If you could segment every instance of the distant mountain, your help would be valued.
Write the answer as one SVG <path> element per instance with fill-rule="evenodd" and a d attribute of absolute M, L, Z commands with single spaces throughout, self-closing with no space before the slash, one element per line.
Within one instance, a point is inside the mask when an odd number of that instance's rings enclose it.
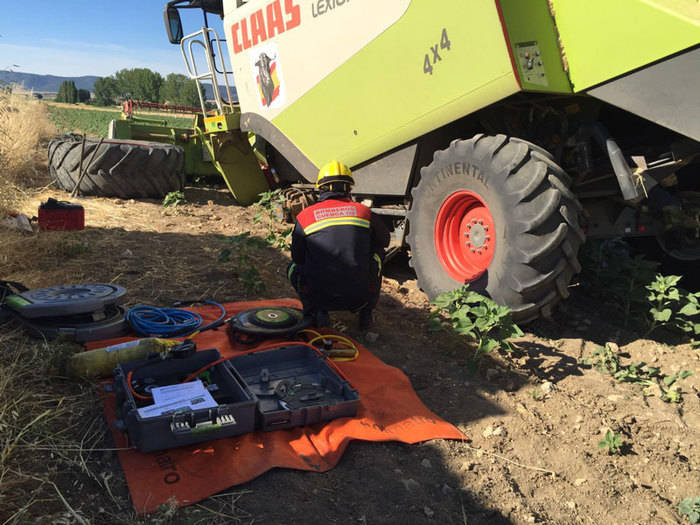
<path fill-rule="evenodd" d="M 27 73 L 8 71 L 0 71 L 0 81 L 15 84 L 21 85 L 27 90 L 32 90 L 36 92 L 57 92 L 60 86 L 63 81 L 73 81 L 78 89 L 94 90 L 94 82 L 101 77 L 95 76 L 65 77 L 50 75 L 42 75 Z"/>
<path fill-rule="evenodd" d="M 42 93 L 56 93 L 63 81 L 73 81 L 78 89 L 86 89 L 93 93 L 95 80 L 102 77 L 96 76 L 64 77 L 51 75 L 45 75 L 8 71 L 0 71 L 0 83 L 6 83 L 22 85 L 24 89 Z M 209 84 L 203 84 L 207 100 L 213 99 L 213 87 Z M 237 94 L 235 86 L 231 87 L 234 100 L 237 100 Z M 220 86 L 220 92 L 225 94 L 225 86 Z"/>

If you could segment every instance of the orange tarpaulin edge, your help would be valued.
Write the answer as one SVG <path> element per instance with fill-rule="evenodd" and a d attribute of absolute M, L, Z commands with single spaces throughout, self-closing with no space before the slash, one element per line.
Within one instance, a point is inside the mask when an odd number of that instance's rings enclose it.
<path fill-rule="evenodd" d="M 135 510 L 139 514 L 151 512 L 166 502 L 180 506 L 192 504 L 228 488 L 248 481 L 275 467 L 324 472 L 334 467 L 339 461 L 348 443 L 354 439 L 370 441 L 398 441 L 411 444 L 432 439 L 465 439 L 463 433 L 428 410 L 416 395 L 404 373 L 384 363 L 358 343 L 359 355 L 356 361 L 335 363 L 361 396 L 357 416 L 304 427 L 266 432 L 261 431 L 153 453 L 141 453 L 134 449 L 118 451 Z M 230 343 L 225 327 L 195 336 L 198 349 L 218 348 L 223 357 L 231 357 L 252 347 Z M 114 395 L 105 392 L 103 399 L 104 410 L 118 448 L 128 447 L 126 435 L 115 427 Z M 228 316 L 249 308 L 264 306 L 299 306 L 297 301 L 290 299 L 224 304 Z M 217 307 L 207 306 L 191 309 L 202 315 L 205 324 L 214 320 L 221 314 Z M 89 344 L 93 348 L 112 344 L 115 340 Z"/>

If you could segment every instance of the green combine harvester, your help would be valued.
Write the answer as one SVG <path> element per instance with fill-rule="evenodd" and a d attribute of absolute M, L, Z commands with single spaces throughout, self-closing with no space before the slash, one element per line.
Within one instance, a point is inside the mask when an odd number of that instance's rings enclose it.
<path fill-rule="evenodd" d="M 164 14 L 169 41 L 180 46 L 189 76 L 214 87 L 215 116 L 207 115 L 203 99 L 201 118 L 174 143 L 203 150 L 222 174 L 236 200 L 246 205 L 269 185 L 257 161 L 268 167 L 274 184 L 310 188 L 320 166 L 335 158 L 351 166 L 357 182 L 354 193 L 387 221 L 393 233 L 392 251 L 407 248 L 420 285 L 430 298 L 468 282 L 471 288 L 511 307 L 518 322 L 550 315 L 554 304 L 567 297 L 570 280 L 581 269 L 576 255 L 585 239 L 644 237 L 654 238 L 669 256 L 685 261 L 700 261 L 700 89 L 700 3 L 696 0 L 396 0 L 326 0 L 177 0 L 167 3 Z M 183 9 L 202 9 L 205 27 L 185 35 L 179 12 Z M 206 16 L 221 17 L 224 35 L 211 28 Z M 239 103 L 231 97 L 234 77 Z"/>

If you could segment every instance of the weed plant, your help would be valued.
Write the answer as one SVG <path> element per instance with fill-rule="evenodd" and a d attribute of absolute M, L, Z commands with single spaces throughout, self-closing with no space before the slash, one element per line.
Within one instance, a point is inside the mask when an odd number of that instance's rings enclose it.
<path fill-rule="evenodd" d="M 687 518 L 691 524 L 695 524 L 700 523 L 700 497 L 693 498 L 686 498 L 679 503 L 678 509 L 679 513 Z"/>
<path fill-rule="evenodd" d="M 248 294 L 259 293 L 265 291 L 266 287 L 255 265 L 255 261 L 251 258 L 251 252 L 254 250 L 267 247 L 267 242 L 257 237 L 251 237 L 249 231 L 226 238 L 225 242 L 227 246 L 221 250 L 219 257 L 219 262 L 233 262 L 235 275 Z"/>
<path fill-rule="evenodd" d="M 164 208 L 173 207 L 178 207 L 176 206 L 187 204 L 188 202 L 183 191 L 173 191 L 168 193 L 167 193 L 163 200 L 162 204 Z"/>
<path fill-rule="evenodd" d="M 677 382 L 688 377 L 694 373 L 690 370 L 682 370 L 672 375 L 664 375 L 659 367 L 653 367 L 644 362 L 633 363 L 628 366 L 621 366 L 617 353 L 607 344 L 603 346 L 598 346 L 593 352 L 592 356 L 581 360 L 582 364 L 595 367 L 601 373 L 612 376 L 616 381 L 637 384 L 643 387 L 645 395 L 652 395 L 656 392 L 660 393 L 662 400 L 672 403 L 680 403 L 682 399 L 682 393 Z"/>
<path fill-rule="evenodd" d="M 275 189 L 260 194 L 260 198 L 255 204 L 258 209 L 254 217 L 254 223 L 259 223 L 266 217 L 268 228 L 268 233 L 265 240 L 271 246 L 278 249 L 289 249 L 294 226 L 285 228 L 281 233 L 277 231 L 276 225 L 282 222 L 284 218 L 283 206 L 286 200 L 280 189 Z"/>
<path fill-rule="evenodd" d="M 507 339 L 522 336 L 523 332 L 512 320 L 509 307 L 501 306 L 492 300 L 468 289 L 470 285 L 466 284 L 460 288 L 442 293 L 430 303 L 436 307 L 430 314 L 428 321 L 428 330 L 435 331 L 447 328 L 459 336 L 463 336 L 477 344 L 470 362 L 477 368 L 482 356 L 499 347 L 507 351 L 513 351 L 512 343 Z"/>
<path fill-rule="evenodd" d="M 622 449 L 624 445 L 621 434 L 617 433 L 613 433 L 611 430 L 607 430 L 605 438 L 598 443 L 598 449 L 606 449 L 608 454 L 610 455 L 614 454 L 619 455 L 622 453 Z"/>
<path fill-rule="evenodd" d="M 628 326 L 631 322 L 648 336 L 658 328 L 663 327 L 682 333 L 689 338 L 692 345 L 697 346 L 700 336 L 700 292 L 694 293 L 687 292 L 678 286 L 681 276 L 671 275 L 667 276 L 657 273 L 658 263 L 646 260 L 642 255 L 631 256 L 629 249 L 624 242 L 617 240 L 611 241 L 593 242 L 585 248 L 582 258 L 584 262 L 584 269 L 583 281 L 590 294 L 619 309 L 623 317 L 623 326 Z"/>
<path fill-rule="evenodd" d="M 673 328 L 683 332 L 690 337 L 692 346 L 700 344 L 700 292 L 691 293 L 681 289 L 676 286 L 682 277 L 657 275 L 655 280 L 646 286 L 648 302 L 651 306 L 649 312 L 647 336 L 656 329 L 662 326 Z"/>
<path fill-rule="evenodd" d="M 641 255 L 631 256 L 629 247 L 623 241 L 615 240 L 593 241 L 585 244 L 581 256 L 583 267 L 582 281 L 588 293 L 620 311 L 623 318 L 623 324 L 626 328 L 632 319 L 637 320 L 642 317 L 648 308 L 648 301 L 645 287 L 654 280 L 659 263 L 647 260 Z"/>

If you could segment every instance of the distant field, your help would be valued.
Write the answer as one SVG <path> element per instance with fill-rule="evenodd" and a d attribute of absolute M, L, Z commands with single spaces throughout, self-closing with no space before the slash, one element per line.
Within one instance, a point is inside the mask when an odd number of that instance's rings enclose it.
<path fill-rule="evenodd" d="M 47 104 L 47 110 L 49 118 L 56 128 L 59 134 L 72 133 L 81 133 L 89 136 L 102 137 L 107 137 L 109 121 L 120 118 L 120 111 L 103 108 L 95 108 L 84 106 L 79 107 L 55 104 Z M 187 117 L 148 113 L 143 113 L 142 117 L 163 119 L 167 121 L 169 125 L 176 127 L 191 127 L 192 117 Z"/>

